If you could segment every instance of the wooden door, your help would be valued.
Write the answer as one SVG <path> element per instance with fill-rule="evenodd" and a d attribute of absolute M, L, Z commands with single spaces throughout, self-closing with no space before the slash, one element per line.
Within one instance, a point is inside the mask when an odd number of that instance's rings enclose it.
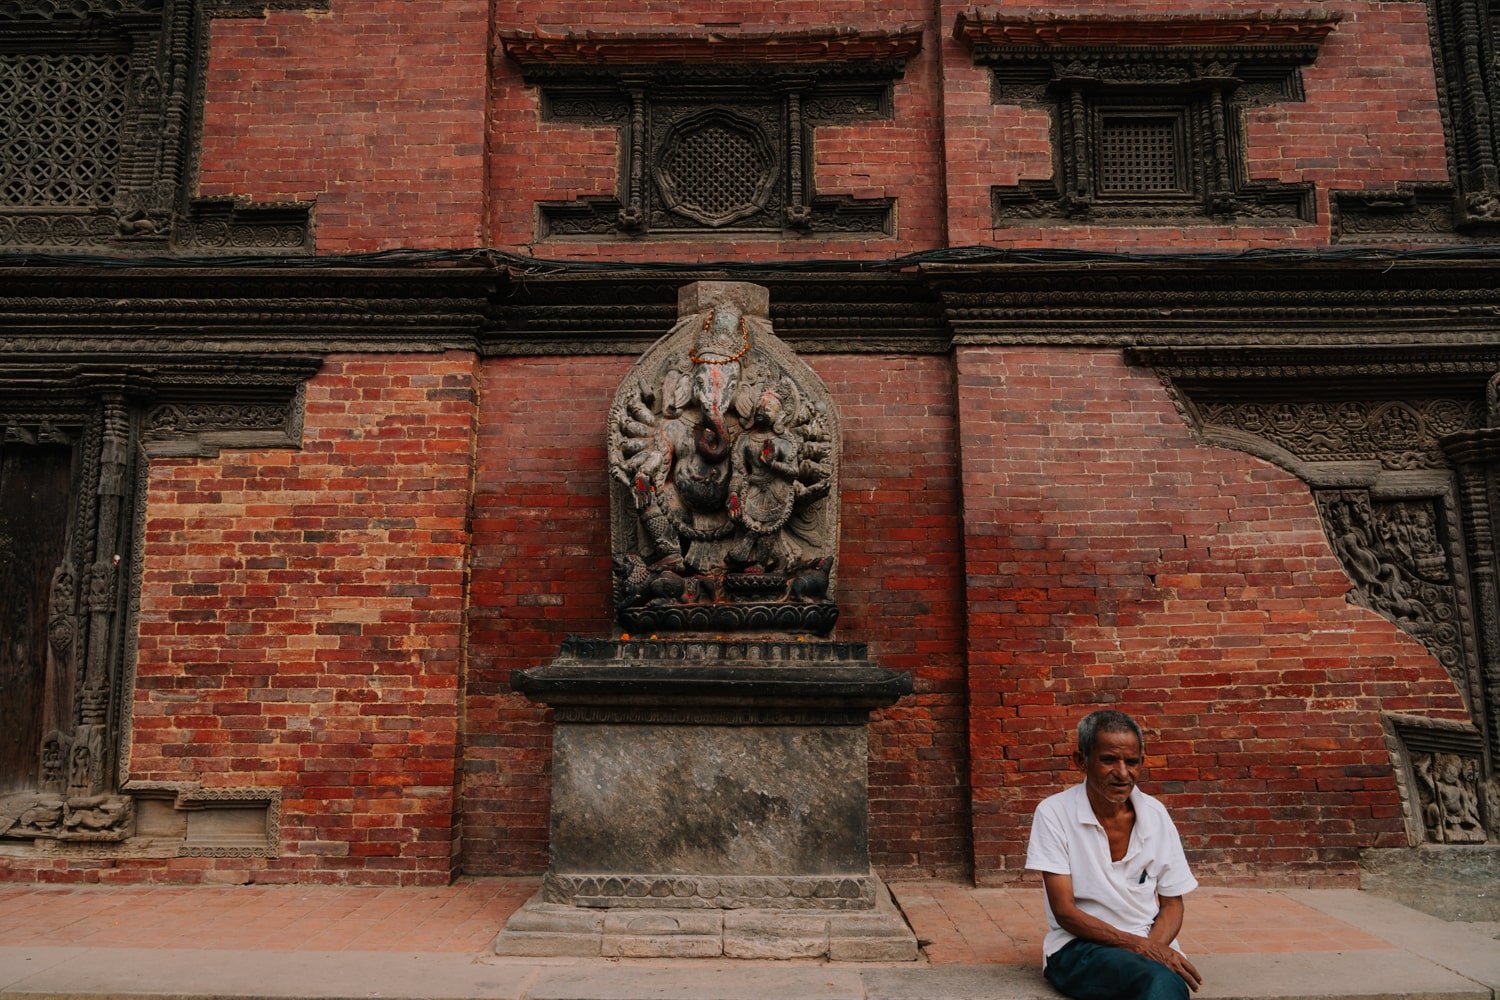
<path fill-rule="evenodd" d="M 66 559 L 71 508 L 72 450 L 68 445 L 0 443 L 0 794 L 37 788 L 39 773 L 39 755 L 44 735 L 71 715 L 72 680 L 49 656 L 49 604 L 55 571 Z"/>

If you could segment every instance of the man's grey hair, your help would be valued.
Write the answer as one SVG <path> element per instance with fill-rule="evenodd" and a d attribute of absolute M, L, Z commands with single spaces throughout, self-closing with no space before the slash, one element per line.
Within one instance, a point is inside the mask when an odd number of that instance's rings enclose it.
<path fill-rule="evenodd" d="M 1077 726 L 1077 739 L 1078 753 L 1087 759 L 1096 745 L 1098 735 L 1103 732 L 1132 733 L 1137 739 L 1142 753 L 1144 753 L 1144 737 L 1140 726 L 1133 718 L 1122 712 L 1108 709 L 1095 711 L 1084 717 Z"/>

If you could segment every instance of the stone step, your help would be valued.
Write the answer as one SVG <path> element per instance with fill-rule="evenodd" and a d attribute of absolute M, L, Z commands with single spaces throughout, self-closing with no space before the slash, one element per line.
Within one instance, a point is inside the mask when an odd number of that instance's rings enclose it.
<path fill-rule="evenodd" d="M 1036 969 L 1013 966 L 959 966 L 700 960 L 521 959 L 453 954 L 59 948 L 0 948 L 0 996 L 33 1000 L 70 998 L 152 1000 L 218 997 L 257 1000 L 377 998 L 381 1000 L 757 1000 L 1057 1000 Z M 1388 953 L 1344 952 L 1204 956 L 1197 964 L 1205 977 L 1202 1000 L 1493 1000 L 1490 986 L 1399 949 Z"/>

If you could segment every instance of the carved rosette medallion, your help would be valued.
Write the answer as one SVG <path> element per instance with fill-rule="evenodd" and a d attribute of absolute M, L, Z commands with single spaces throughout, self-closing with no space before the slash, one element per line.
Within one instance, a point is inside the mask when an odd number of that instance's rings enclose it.
<path fill-rule="evenodd" d="M 641 631 L 731 631 L 828 633 L 838 617 L 831 591 L 838 536 L 837 482 L 840 442 L 839 418 L 824 384 L 771 330 L 765 289 L 749 284 L 701 282 L 682 290 L 679 323 L 636 362 L 616 394 L 608 429 L 616 615 L 623 627 Z"/>

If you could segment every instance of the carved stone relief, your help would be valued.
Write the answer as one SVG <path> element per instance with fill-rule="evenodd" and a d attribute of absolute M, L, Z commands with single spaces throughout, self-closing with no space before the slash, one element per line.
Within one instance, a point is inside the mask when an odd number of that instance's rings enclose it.
<path fill-rule="evenodd" d="M 608 450 L 611 474 L 616 612 L 623 626 L 641 631 L 738 630 L 827 633 L 838 614 L 831 597 L 837 542 L 837 485 L 840 439 L 838 416 L 824 385 L 772 332 L 764 289 L 751 285 L 703 282 L 684 289 L 682 320 L 635 364 L 618 391 L 609 417 Z"/>
<path fill-rule="evenodd" d="M 1477 760 L 1452 754 L 1417 753 L 1412 756 L 1424 826 L 1429 841 L 1440 843 L 1484 843 L 1487 839 L 1479 809 L 1479 765 Z"/>

